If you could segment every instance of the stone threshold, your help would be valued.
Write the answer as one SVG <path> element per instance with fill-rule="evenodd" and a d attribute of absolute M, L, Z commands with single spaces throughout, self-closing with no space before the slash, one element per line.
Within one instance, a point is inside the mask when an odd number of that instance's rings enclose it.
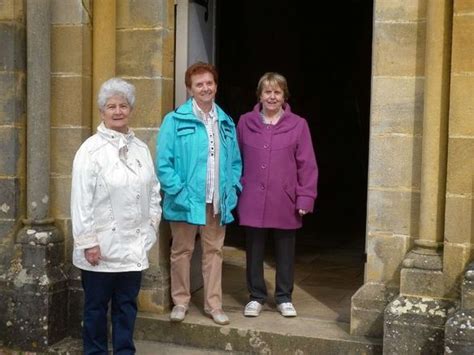
<path fill-rule="evenodd" d="M 284 318 L 274 309 L 264 309 L 259 317 L 253 318 L 244 317 L 241 310 L 225 310 L 231 321 L 230 325 L 222 326 L 217 325 L 200 310 L 192 305 L 184 321 L 180 323 L 173 323 L 169 321 L 169 314 L 159 315 L 141 312 L 136 320 L 135 339 L 156 342 L 170 343 L 205 349 L 212 349 L 230 353 L 297 354 L 382 354 L 382 339 L 378 339 L 359 336 L 350 336 L 348 323 L 299 316 L 294 318 Z"/>

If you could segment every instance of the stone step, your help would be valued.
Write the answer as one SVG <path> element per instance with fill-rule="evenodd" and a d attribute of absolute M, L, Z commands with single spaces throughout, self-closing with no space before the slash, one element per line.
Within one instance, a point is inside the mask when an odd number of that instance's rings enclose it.
<path fill-rule="evenodd" d="M 169 314 L 159 315 L 148 313 L 139 313 L 136 324 L 135 338 L 142 341 L 170 343 L 198 348 L 219 350 L 224 352 L 237 353 L 292 354 L 382 354 L 382 344 L 381 339 L 377 339 L 350 335 L 348 323 L 299 316 L 294 318 L 283 318 L 275 309 L 265 309 L 258 318 L 248 318 L 244 317 L 241 310 L 225 310 L 231 321 L 230 325 L 218 326 L 200 310 L 192 305 L 185 319 L 182 323 L 173 323 L 169 321 Z"/>

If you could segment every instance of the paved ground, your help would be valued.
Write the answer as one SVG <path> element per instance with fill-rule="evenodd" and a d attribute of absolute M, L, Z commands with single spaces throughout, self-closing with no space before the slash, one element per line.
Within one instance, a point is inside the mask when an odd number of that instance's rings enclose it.
<path fill-rule="evenodd" d="M 319 245 L 297 245 L 297 253 L 295 268 L 295 284 L 293 296 L 293 301 L 299 316 L 350 323 L 350 309 L 351 297 L 363 283 L 364 266 L 363 259 L 363 251 L 360 247 L 341 242 L 329 243 L 327 241 Z M 245 252 L 240 247 L 225 247 L 224 256 L 223 281 L 223 301 L 224 309 L 242 310 L 248 300 L 248 294 L 245 281 Z M 265 277 L 270 298 L 264 308 L 264 312 L 274 312 L 277 320 L 284 320 L 277 312 L 272 296 L 275 285 L 275 266 L 272 255 L 271 245 L 267 248 L 269 252 L 265 264 Z M 192 303 L 202 309 L 203 294 L 201 289 L 192 296 Z"/>
<path fill-rule="evenodd" d="M 231 354 L 228 352 L 193 348 L 184 346 L 180 346 L 172 344 L 143 341 L 136 341 L 137 355 L 208 355 Z M 56 348 L 51 350 L 50 354 L 61 354 L 65 355 L 72 354 L 70 355 L 82 354 L 81 345 L 80 340 L 74 339 L 67 339 L 59 344 L 58 344 Z M 0 347 L 0 355 L 35 355 L 40 354 L 33 352 L 19 352 Z M 233 354 L 238 354 L 234 352 Z"/>

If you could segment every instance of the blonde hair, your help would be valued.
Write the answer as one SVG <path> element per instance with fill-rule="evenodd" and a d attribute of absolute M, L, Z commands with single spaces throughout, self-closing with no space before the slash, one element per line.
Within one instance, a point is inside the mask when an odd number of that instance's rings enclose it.
<path fill-rule="evenodd" d="M 262 93 L 265 85 L 278 85 L 282 89 L 284 96 L 285 102 L 288 100 L 290 95 L 286 78 L 282 75 L 278 73 L 274 72 L 267 72 L 260 78 L 258 83 L 256 93 L 258 101 Z"/>

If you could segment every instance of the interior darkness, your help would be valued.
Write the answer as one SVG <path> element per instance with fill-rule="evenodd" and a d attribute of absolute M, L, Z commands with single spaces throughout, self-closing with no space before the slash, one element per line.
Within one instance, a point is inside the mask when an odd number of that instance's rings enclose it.
<path fill-rule="evenodd" d="M 314 213 L 305 217 L 304 226 L 297 239 L 297 246 L 312 245 L 334 241 L 338 244 L 348 242 L 354 246 L 364 247 L 365 233 L 368 154 L 373 0 L 346 0 L 305 3 L 296 1 L 274 0 L 247 0 L 237 1 L 217 0 L 216 63 L 220 74 L 217 101 L 237 124 L 240 115 L 252 109 L 256 101 L 255 90 L 259 78 L 267 71 L 277 71 L 287 78 L 291 95 L 289 102 L 294 112 L 307 119 L 310 127 L 319 168 L 318 197 Z M 241 233 L 230 233 L 225 245 L 240 245 L 243 241 Z M 230 228 L 233 232 L 240 230 L 234 223 Z"/>

